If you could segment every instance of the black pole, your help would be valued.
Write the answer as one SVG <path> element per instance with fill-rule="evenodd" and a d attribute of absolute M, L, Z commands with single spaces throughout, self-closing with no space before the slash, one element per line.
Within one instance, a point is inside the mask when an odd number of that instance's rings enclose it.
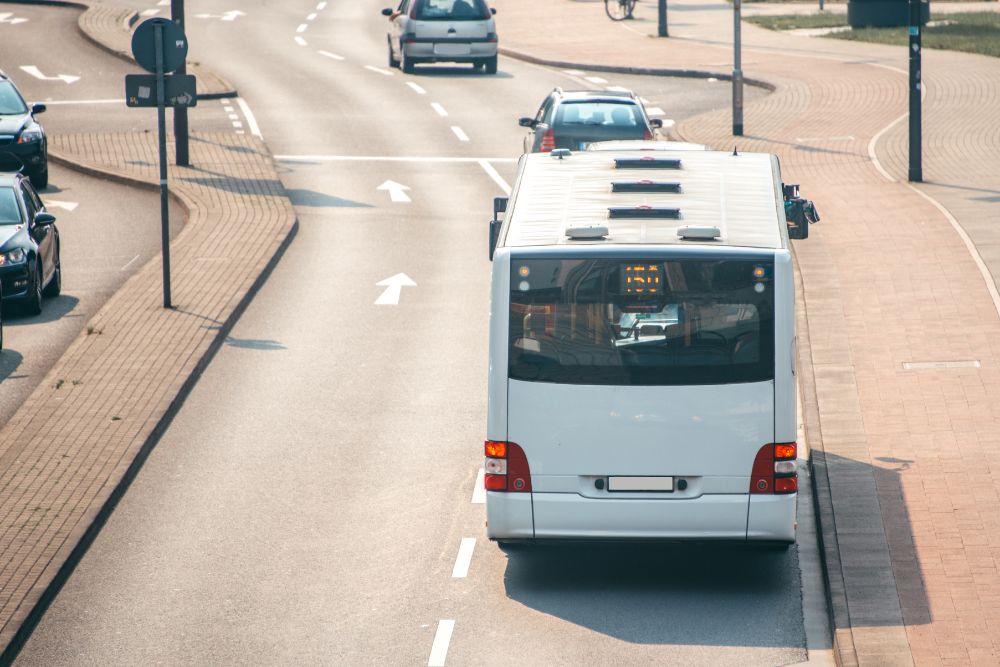
<path fill-rule="evenodd" d="M 733 136 L 742 136 L 744 131 L 743 110 L 743 72 L 741 66 L 741 0 L 733 0 L 734 18 L 734 67 L 732 77 L 732 104 L 733 108 L 732 115 Z"/>
<path fill-rule="evenodd" d="M 161 232 L 163 276 L 163 296 L 164 308 L 171 308 L 169 238 L 169 218 L 168 195 L 165 107 L 166 103 L 165 88 L 164 57 L 163 47 L 164 43 L 162 25 L 158 23 L 155 27 L 155 51 L 157 110 L 160 176 Z"/>
<path fill-rule="evenodd" d="M 668 37 L 669 35 L 668 31 L 667 12 L 667 0 L 658 0 L 658 35 L 661 37 Z"/>
<path fill-rule="evenodd" d="M 921 0 L 909 0 L 909 13 L 910 17 L 909 34 L 909 165 L 908 180 L 912 182 L 922 182 L 922 141 L 921 68 Z"/>
<path fill-rule="evenodd" d="M 175 150 L 176 164 L 180 166 L 190 166 L 189 155 L 189 138 L 188 111 L 186 106 L 178 105 L 173 108 L 173 117 L 175 141 Z M 185 27 L 184 8 L 184 0 L 171 0 L 171 20 L 184 32 Z M 182 62 L 181 66 L 174 72 L 179 75 L 186 75 L 186 63 Z"/>

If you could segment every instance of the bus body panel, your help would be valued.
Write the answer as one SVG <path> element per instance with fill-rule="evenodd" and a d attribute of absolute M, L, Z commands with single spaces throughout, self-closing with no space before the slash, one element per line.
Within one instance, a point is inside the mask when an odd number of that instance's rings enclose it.
<path fill-rule="evenodd" d="M 534 537 L 534 525 L 532 513 L 532 493 L 509 493 L 487 492 L 487 536 L 491 539 L 529 539 Z"/>
<path fill-rule="evenodd" d="M 772 381 L 726 385 L 674 386 L 611 386 L 573 385 L 509 380 L 508 399 L 508 438 L 526 451 L 534 491 L 545 491 L 547 475 L 614 476 L 749 477 L 757 451 L 765 444 L 774 442 L 774 390 Z"/>
<path fill-rule="evenodd" d="M 793 542 L 795 538 L 795 525 L 797 494 L 785 495 L 750 495 L 750 501 L 746 535 L 748 540 L 760 540 Z"/>
<path fill-rule="evenodd" d="M 795 360 L 795 299 L 791 255 L 787 250 L 776 251 L 774 259 L 775 287 L 775 442 L 784 443 L 795 442 L 797 435 L 797 424 Z"/>
<path fill-rule="evenodd" d="M 672 501 L 649 499 L 586 499 L 574 494 L 548 493 L 533 493 L 535 538 L 631 539 L 746 539 L 747 495 L 706 495 L 696 499 Z"/>
<path fill-rule="evenodd" d="M 493 260 L 491 288 L 491 301 L 489 331 L 488 405 L 486 438 L 490 440 L 507 441 L 508 326 L 508 315 L 510 299 L 510 253 L 508 249 L 498 248 Z"/>

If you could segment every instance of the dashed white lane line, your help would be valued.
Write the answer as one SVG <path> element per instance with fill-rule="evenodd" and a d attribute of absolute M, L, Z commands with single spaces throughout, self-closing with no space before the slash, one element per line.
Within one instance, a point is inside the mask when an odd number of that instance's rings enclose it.
<path fill-rule="evenodd" d="M 480 159 L 479 164 L 482 168 L 493 180 L 501 189 L 505 194 L 509 195 L 511 192 L 511 187 L 488 161 Z M 479 486 L 483 486 L 480 483 Z"/>
<path fill-rule="evenodd" d="M 311 21 L 315 19 L 317 16 L 317 14 L 315 13 L 310 13 L 306 18 L 307 21 Z"/>
<path fill-rule="evenodd" d="M 171 0 L 161 0 L 156 4 L 159 6 L 168 6 L 171 4 Z"/>
<path fill-rule="evenodd" d="M 321 50 L 318 53 L 328 58 L 340 61 L 342 61 L 346 59 L 342 56 L 327 51 Z"/>
<path fill-rule="evenodd" d="M 584 77 L 588 82 L 596 84 L 606 84 L 607 80 L 603 78 L 595 76 L 587 76 L 589 77 Z"/>
<path fill-rule="evenodd" d="M 475 537 L 464 537 L 461 541 L 457 557 L 453 569 L 452 578 L 464 578 L 468 576 L 470 566 L 476 543 Z"/>
<path fill-rule="evenodd" d="M 220 103 L 224 105 L 227 105 L 231 103 L 231 100 L 227 98 L 222 98 L 221 100 L 220 98 Z"/>
<path fill-rule="evenodd" d="M 300 45 L 301 46 L 306 46 L 307 44 L 306 40 L 297 34 L 294 39 L 295 39 L 296 43 Z"/>
<path fill-rule="evenodd" d="M 120 268 L 120 272 L 125 270 L 136 261 L 141 257 L 137 255 L 134 257 L 128 262 Z"/>
<path fill-rule="evenodd" d="M 229 113 L 228 116 L 230 120 L 239 120 L 239 118 L 238 114 L 233 113 Z M 230 107 L 230 111 L 232 110 Z"/>
<path fill-rule="evenodd" d="M 327 2 L 323 1 L 325 2 L 319 2 L 316 7 L 317 12 L 318 11 L 322 11 L 327 6 Z"/>
<path fill-rule="evenodd" d="M 308 28 L 308 24 L 301 24 L 297 27 L 296 32 L 299 33 L 306 32 L 304 31 Z"/>
<path fill-rule="evenodd" d="M 632 92 L 628 88 L 620 86 L 606 86 L 606 90 L 613 92 Z"/>
<path fill-rule="evenodd" d="M 418 94 L 425 95 L 427 91 L 417 84 L 413 82 L 407 82 L 407 85 Z"/>
<path fill-rule="evenodd" d="M 243 123 L 239 121 L 233 121 L 232 125 L 233 123 L 234 128 L 239 128 L 237 129 L 243 128 Z"/>
<path fill-rule="evenodd" d="M 225 106 L 224 107 L 224 111 L 227 113 L 232 113 L 234 112 L 234 108 L 231 106 L 227 106 L 229 105 Z"/>
<path fill-rule="evenodd" d="M 431 106 L 438 115 L 442 117 L 447 117 L 448 113 L 441 104 L 432 101 Z"/>
<path fill-rule="evenodd" d="M 468 142 L 469 138 L 462 129 L 458 126 L 451 126 L 451 129 L 455 135 L 460 141 L 464 142 Z"/>
<path fill-rule="evenodd" d="M 563 72 L 575 76 L 580 76 L 585 74 L 585 72 L 580 70 L 572 69 L 564 69 Z"/>
<path fill-rule="evenodd" d="M 664 116 L 665 112 L 662 108 L 656 107 L 653 107 L 646 109 L 647 115 L 652 116 Z"/>
<path fill-rule="evenodd" d="M 484 468 L 479 468 L 472 496 L 471 502 L 474 504 L 484 504 L 486 499 L 485 491 Z"/>
<path fill-rule="evenodd" d="M 247 123 L 248 127 L 253 135 L 259 138 L 263 138 L 256 120 L 248 104 L 241 98 L 236 98 L 236 101 L 242 111 Z"/>
<path fill-rule="evenodd" d="M 430 667 L 444 667 L 451 638 L 454 628 L 455 620 L 441 620 L 438 625 L 433 642 L 430 656 L 427 665 Z"/>
<path fill-rule="evenodd" d="M 393 76 L 393 72 L 384 69 L 369 65 L 364 65 L 365 69 L 387 76 Z"/>

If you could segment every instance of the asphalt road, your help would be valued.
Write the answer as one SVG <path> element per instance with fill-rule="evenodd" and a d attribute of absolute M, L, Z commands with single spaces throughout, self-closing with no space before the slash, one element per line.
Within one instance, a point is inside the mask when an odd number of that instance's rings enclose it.
<path fill-rule="evenodd" d="M 193 51 L 242 90 L 278 163 L 300 219 L 300 233 L 191 395 L 130 490 L 24 648 L 18 665 L 193 664 L 428 664 L 445 654 L 448 664 L 616 664 L 773 665 L 806 659 L 797 553 L 655 546 L 550 548 L 508 556 L 484 539 L 484 510 L 474 497 L 485 423 L 488 281 L 486 235 L 492 200 L 512 178 L 522 136 L 515 119 L 533 111 L 553 86 L 580 86 L 580 76 L 501 59 L 495 78 L 452 67 L 421 68 L 413 77 L 385 70 L 385 24 L 377 4 L 255 1 L 240 3 L 241 17 L 188 20 Z M 635 80 L 628 84 L 676 119 L 668 100 L 691 83 Z M 417 286 L 404 288 L 398 305 L 374 305 L 383 288 L 374 284 L 403 271 Z M 454 576 L 459 546 L 466 537 L 475 540 L 467 576 Z M 394 202 L 379 186 L 390 180 L 405 185 L 410 202 Z M 220 17 L 233 6 L 220 0 L 205 0 L 197 10 Z M 703 110 L 727 103 L 725 86 L 705 94 Z M 445 653 L 432 656 L 432 643 L 455 622 Z"/>

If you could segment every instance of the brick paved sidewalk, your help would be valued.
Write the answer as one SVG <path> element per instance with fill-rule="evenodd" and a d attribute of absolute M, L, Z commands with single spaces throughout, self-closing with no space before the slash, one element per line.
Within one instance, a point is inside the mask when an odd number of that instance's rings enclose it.
<path fill-rule="evenodd" d="M 732 138 L 728 108 L 685 121 L 677 128 L 684 139 L 727 149 L 774 152 L 781 157 L 784 175 L 817 202 L 823 218 L 808 241 L 795 243 L 806 308 L 800 317 L 802 391 L 808 439 L 813 448 L 838 656 L 841 664 L 1000 664 L 1000 317 L 990 291 L 995 286 L 982 274 L 959 229 L 967 232 L 996 276 L 1000 260 L 997 196 L 1000 192 L 1000 136 L 994 131 L 1000 88 L 1000 60 L 965 54 L 925 50 L 925 177 L 930 183 L 914 188 L 905 183 L 906 49 L 782 35 L 743 24 L 745 75 L 773 83 L 777 90 L 746 107 L 746 137 Z M 732 69 L 731 12 L 723 5 L 700 0 L 671 7 L 671 40 L 653 39 L 655 3 L 641 3 L 638 21 L 611 23 L 599 3 L 558 0 L 498 0 L 498 28 L 504 48 L 543 60 L 612 66 L 698 70 L 728 74 Z M 976 360 L 982 368 L 904 368 L 903 363 Z M 923 195 L 937 196 L 954 221 Z"/>

